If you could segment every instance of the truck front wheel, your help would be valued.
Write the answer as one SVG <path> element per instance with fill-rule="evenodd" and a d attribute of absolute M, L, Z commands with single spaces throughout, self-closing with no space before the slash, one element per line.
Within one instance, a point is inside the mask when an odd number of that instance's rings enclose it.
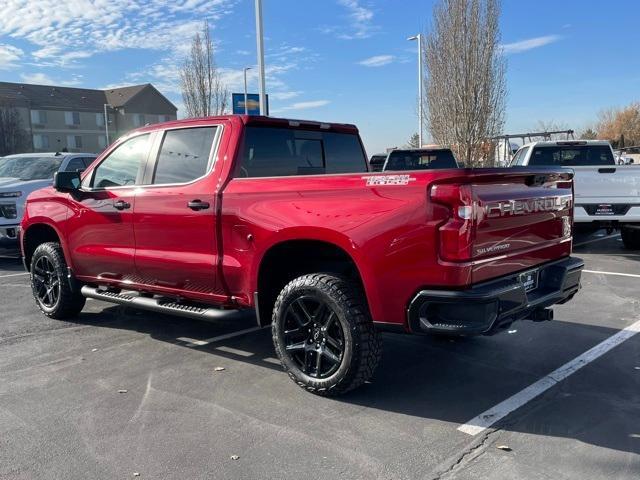
<path fill-rule="evenodd" d="M 275 349 L 284 369 L 299 386 L 319 395 L 338 395 L 358 387 L 371 378 L 378 363 L 381 352 L 380 340 L 374 328 L 363 293 L 358 285 L 354 282 L 332 274 L 315 273 L 298 277 L 286 285 L 276 300 L 273 312 L 272 332 Z"/>
<path fill-rule="evenodd" d="M 622 239 L 624 245 L 626 249 L 636 250 L 640 249 L 640 228 L 636 228 L 622 227 L 621 231 L 621 235 Z"/>
<path fill-rule="evenodd" d="M 67 266 L 60 244 L 53 242 L 48 242 L 40 245 L 36 248 L 31 259 L 30 272 L 30 277 L 33 294 L 39 308 L 46 316 L 56 319 L 64 319 L 77 316 L 85 305 L 86 299 L 79 291 L 74 291 L 68 281 L 67 276 Z"/>

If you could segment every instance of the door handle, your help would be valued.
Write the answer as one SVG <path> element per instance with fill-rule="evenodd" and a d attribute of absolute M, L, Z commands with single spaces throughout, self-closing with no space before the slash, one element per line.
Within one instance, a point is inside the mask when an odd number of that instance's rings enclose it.
<path fill-rule="evenodd" d="M 113 207 L 118 210 L 123 210 L 128 209 L 131 207 L 130 203 L 126 202 L 122 200 L 120 200 L 113 203 Z"/>
<path fill-rule="evenodd" d="M 204 202 L 198 199 L 191 201 L 188 204 L 188 208 L 189 208 L 195 211 L 203 210 L 207 209 L 211 206 L 208 202 Z"/>

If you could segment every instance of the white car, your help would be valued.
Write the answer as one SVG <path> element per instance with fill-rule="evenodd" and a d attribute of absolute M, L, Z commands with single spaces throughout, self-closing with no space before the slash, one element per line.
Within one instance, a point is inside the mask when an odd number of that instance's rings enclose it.
<path fill-rule="evenodd" d="M 520 148 L 511 162 L 510 167 L 562 166 L 572 168 L 575 173 L 574 181 L 575 197 L 574 220 L 575 226 L 593 230 L 604 228 L 609 230 L 620 229 L 625 247 L 631 249 L 640 249 L 640 166 L 628 165 L 617 165 L 609 141 L 582 140 L 580 141 L 549 141 L 529 143 Z"/>
<path fill-rule="evenodd" d="M 11 155 L 0 158 L 0 247 L 13 248 L 17 246 L 18 230 L 23 214 L 24 203 L 28 195 L 35 190 L 52 185 L 54 173 L 58 171 L 70 171 L 83 170 L 96 159 L 96 154 L 82 153 L 57 153 L 31 153 Z"/>

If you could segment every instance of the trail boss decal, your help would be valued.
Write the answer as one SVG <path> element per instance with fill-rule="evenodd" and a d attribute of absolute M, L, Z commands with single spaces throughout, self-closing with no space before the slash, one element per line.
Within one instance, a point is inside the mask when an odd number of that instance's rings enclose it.
<path fill-rule="evenodd" d="M 539 212 L 560 211 L 571 207 L 572 200 L 570 196 L 564 196 L 562 197 L 550 197 L 533 199 L 519 200 L 513 200 L 490 203 L 485 206 L 486 214 L 487 218 L 496 218 L 506 216 L 513 216 Z"/>
<path fill-rule="evenodd" d="M 414 181 L 417 179 L 408 175 L 383 175 L 381 176 L 365 176 L 361 178 L 366 180 L 366 186 L 398 185 L 408 185 L 410 181 Z"/>

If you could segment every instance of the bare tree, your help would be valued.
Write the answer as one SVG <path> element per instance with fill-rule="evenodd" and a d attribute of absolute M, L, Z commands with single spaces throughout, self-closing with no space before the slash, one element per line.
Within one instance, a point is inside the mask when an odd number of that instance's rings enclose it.
<path fill-rule="evenodd" d="M 29 140 L 27 133 L 23 126 L 18 110 L 13 105 L 2 102 L 0 105 L 0 157 L 6 155 L 17 153 L 22 153 L 30 149 Z"/>
<path fill-rule="evenodd" d="M 185 60 L 180 75 L 182 96 L 186 111 L 186 117 L 202 117 L 212 115 L 220 115 L 226 112 L 229 100 L 229 92 L 223 82 L 219 71 L 214 60 L 214 48 L 208 23 L 205 19 L 202 32 L 197 32 L 193 39 L 189 55 Z"/>
<path fill-rule="evenodd" d="M 553 120 L 539 120 L 536 124 L 535 131 L 543 132 L 568 131 L 570 128 L 566 123 Z M 558 134 L 551 134 L 541 139 L 558 140 L 568 140 L 567 133 L 560 133 Z"/>
<path fill-rule="evenodd" d="M 427 126 L 435 143 L 451 147 L 461 161 L 470 166 L 480 165 L 485 157 L 486 140 L 500 134 L 504 123 L 506 94 L 505 77 L 506 63 L 499 43 L 500 39 L 499 24 L 500 8 L 498 0 L 441 0 L 434 7 L 431 31 L 426 36 L 425 63 L 427 67 L 424 82 L 426 97 L 424 108 Z"/>

